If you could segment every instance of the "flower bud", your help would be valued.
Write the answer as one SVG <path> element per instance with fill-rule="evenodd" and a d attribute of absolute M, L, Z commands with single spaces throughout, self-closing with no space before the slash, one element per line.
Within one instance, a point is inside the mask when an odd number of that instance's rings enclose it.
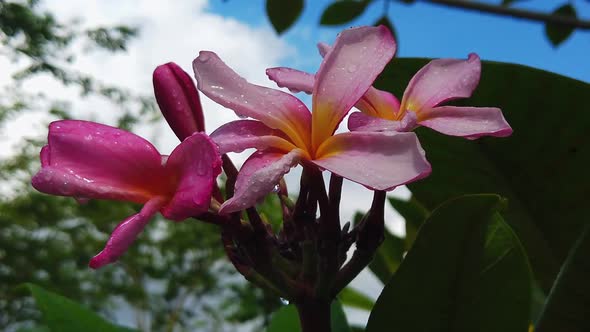
<path fill-rule="evenodd" d="M 171 62 L 159 66 L 154 70 L 153 77 L 153 83 L 155 96 L 160 109 L 166 120 L 174 132 L 181 141 L 195 132 L 199 132 L 204 131 L 204 118 L 198 92 L 190 76 L 185 72 L 175 63 Z"/>

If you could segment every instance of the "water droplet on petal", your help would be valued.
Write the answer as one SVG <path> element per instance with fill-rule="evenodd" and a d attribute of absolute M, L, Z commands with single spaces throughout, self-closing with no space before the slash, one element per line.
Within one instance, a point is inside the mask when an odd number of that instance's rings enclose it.
<path fill-rule="evenodd" d="M 352 64 L 348 66 L 347 71 L 350 73 L 354 73 L 357 69 L 357 65 L 353 64 Z"/>

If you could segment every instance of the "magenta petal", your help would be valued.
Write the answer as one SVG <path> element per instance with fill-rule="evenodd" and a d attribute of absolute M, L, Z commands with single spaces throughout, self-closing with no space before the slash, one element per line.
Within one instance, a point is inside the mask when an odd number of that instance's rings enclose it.
<path fill-rule="evenodd" d="M 41 165 L 42 167 L 49 166 L 50 162 L 50 150 L 48 145 L 44 145 L 46 146 L 43 146 L 40 152 L 40 157 Z"/>
<path fill-rule="evenodd" d="M 241 168 L 236 181 L 234 196 L 223 204 L 218 213 L 225 214 L 243 210 L 256 204 L 260 199 L 273 190 L 283 176 L 289 172 L 291 168 L 297 164 L 301 158 L 302 150 L 293 150 L 287 154 L 268 152 L 256 152 L 250 156 Z"/>
<path fill-rule="evenodd" d="M 284 67 L 278 67 L 274 68 L 270 68 L 266 69 L 266 73 L 269 78 L 276 83 L 278 87 L 288 88 L 292 93 L 304 92 L 308 94 L 312 93 L 315 77 L 314 79 L 314 75 L 305 72 L 290 68 Z"/>
<path fill-rule="evenodd" d="M 344 30 L 338 37 L 333 47 L 326 55 L 317 73 L 312 97 L 313 111 L 312 115 L 313 119 L 312 138 L 313 147 L 317 148 L 321 143 L 331 136 L 344 116 L 360 98 L 364 95 L 378 75 L 393 56 L 396 46 L 392 36 L 388 29 L 383 26 L 379 27 L 363 27 Z"/>
<path fill-rule="evenodd" d="M 213 188 L 216 184 L 216 178 L 221 172 L 221 157 L 214 142 L 205 133 L 196 133 L 185 139 L 181 144 L 176 147 L 166 161 L 166 169 L 170 175 L 178 178 L 178 184 L 172 198 L 161 211 L 162 215 L 168 219 L 179 221 L 192 217 L 207 211 L 210 205 L 212 192 Z"/>
<path fill-rule="evenodd" d="M 290 151 L 296 147 L 288 141 L 286 135 L 279 130 L 270 128 L 259 121 L 251 120 L 238 120 L 223 125 L 214 131 L 210 136 L 219 147 L 219 153 L 224 154 L 230 152 L 241 152 L 248 148 L 254 148 L 258 150 L 262 150 L 270 148 L 275 148 L 280 149 L 286 152 Z"/>
<path fill-rule="evenodd" d="M 441 59 L 433 60 L 418 71 L 411 80 L 408 85 L 404 94 L 402 102 L 406 110 L 411 110 L 416 112 L 436 106 L 446 101 L 454 99 L 470 97 L 473 91 L 476 87 L 480 79 L 481 65 L 479 57 L 475 54 L 471 53 L 467 60 L 451 59 Z"/>
<path fill-rule="evenodd" d="M 309 135 L 311 128 L 311 114 L 305 105 L 295 97 L 281 91 L 251 84 L 232 70 L 213 52 L 201 51 L 199 55 L 193 62 L 193 66 L 197 80 L 199 90 L 216 102 L 235 111 L 239 115 L 250 117 L 259 120 L 269 127 L 283 131 L 297 145 L 302 147 L 308 145 Z"/>
<path fill-rule="evenodd" d="M 124 254 L 146 226 L 149 221 L 157 212 L 165 200 L 163 197 L 155 197 L 146 203 L 140 212 L 127 218 L 118 225 L 112 233 L 103 250 L 91 259 L 89 266 L 95 270 L 105 265 L 115 262 Z"/>
<path fill-rule="evenodd" d="M 321 156 L 312 161 L 317 165 L 352 181 L 359 183 L 375 190 L 391 190 L 398 186 L 423 178 L 429 175 L 431 171 L 431 167 L 425 157 L 424 151 L 420 145 L 417 137 L 414 133 L 370 132 L 352 132 L 335 135 L 324 143 L 317 152 Z"/>
<path fill-rule="evenodd" d="M 143 203 L 154 195 L 154 187 L 146 179 L 158 178 L 162 170 L 160 155 L 151 143 L 136 135 L 113 127 L 85 121 L 64 120 L 51 123 L 49 127 L 48 144 L 41 152 L 42 168 L 33 178 L 32 183 L 35 188 L 42 192 L 56 195 L 106 199 L 127 200 Z"/>
<path fill-rule="evenodd" d="M 512 134 L 512 129 L 503 116 L 502 112 L 499 108 L 483 107 L 465 107 L 444 106 L 431 109 L 423 115 L 427 119 L 420 121 L 420 124 L 447 135 L 464 137 L 470 139 L 474 139 L 483 136 L 505 137 Z"/>
<path fill-rule="evenodd" d="M 174 63 L 171 62 L 166 64 L 158 66 L 153 73 L 153 83 L 155 96 L 162 113 L 172 129 L 181 141 L 195 132 L 204 131 L 204 118 L 198 92 L 190 76 Z"/>

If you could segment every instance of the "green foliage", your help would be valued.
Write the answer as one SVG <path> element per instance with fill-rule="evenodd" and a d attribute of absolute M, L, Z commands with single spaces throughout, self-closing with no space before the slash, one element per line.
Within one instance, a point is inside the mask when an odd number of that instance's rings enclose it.
<path fill-rule="evenodd" d="M 483 138 L 473 141 L 442 135 L 426 128 L 417 129 L 417 133 L 434 171 L 428 178 L 409 185 L 414 197 L 428 209 L 432 209 L 450 197 L 483 191 L 497 193 L 507 198 L 511 203 L 504 215 L 505 219 L 518 235 L 527 252 L 537 279 L 544 290 L 550 288 L 561 264 L 579 233 L 588 222 L 586 196 L 590 175 L 585 168 L 590 162 L 590 137 L 587 130 L 590 126 L 590 115 L 582 110 L 590 109 L 590 84 L 524 66 L 483 61 L 482 78 L 472 98 L 457 105 L 490 106 L 500 107 L 515 133 L 509 138 Z M 425 64 L 426 60 L 397 58 L 393 60 L 378 80 L 377 86 L 401 96 L 407 83 L 416 71 Z M 568 116 L 560 114 L 567 111 Z"/>
<path fill-rule="evenodd" d="M 282 307 L 275 312 L 266 331 L 269 332 L 301 332 L 301 327 L 296 307 L 293 305 L 288 305 Z M 331 305 L 331 322 L 332 332 L 352 332 L 349 326 L 344 312 L 341 305 L 338 301 L 333 301 Z"/>
<path fill-rule="evenodd" d="M 340 25 L 345 24 L 361 15 L 365 10 L 368 5 L 371 1 L 369 0 L 337 0 L 328 6 L 324 11 L 321 17 L 320 22 L 321 25 Z"/>
<path fill-rule="evenodd" d="M 132 332 L 133 330 L 117 326 L 102 318 L 83 306 L 60 295 L 51 292 L 32 284 L 24 285 L 30 292 L 35 300 L 36 304 L 43 314 L 43 321 L 50 331 L 69 332 L 77 332 L 81 331 L 92 332 Z"/>
<path fill-rule="evenodd" d="M 343 305 L 354 308 L 370 311 L 374 305 L 374 301 L 367 296 L 351 287 L 346 287 L 338 294 L 338 298 Z"/>
<path fill-rule="evenodd" d="M 414 242 L 417 232 L 428 215 L 429 211 L 413 197 L 409 201 L 403 200 L 393 197 L 389 197 L 388 199 L 393 208 L 404 218 L 405 222 L 406 235 L 404 240 L 405 244 L 405 249 L 408 250 Z"/>
<path fill-rule="evenodd" d="M 556 24 L 546 23 L 545 28 L 545 33 L 547 37 L 553 46 L 556 47 L 568 39 L 575 30 L 574 27 L 560 25 Z M 552 14 L 554 15 L 575 18 L 577 17 L 576 11 L 571 3 L 566 3 L 555 10 Z"/>
<path fill-rule="evenodd" d="M 434 211 L 421 228 L 415 242 L 398 270 L 380 295 L 371 314 L 366 330 L 370 332 L 396 330 L 411 332 L 416 331 L 526 331 L 529 323 L 530 293 L 530 272 L 526 256 L 516 236 L 498 213 L 503 201 L 498 195 L 471 195 L 449 200 Z"/>
<path fill-rule="evenodd" d="M 266 12 L 269 19 L 275 30 L 278 34 L 282 33 L 295 23 L 295 22 L 302 12 L 304 7 L 304 0 L 266 0 Z"/>
<path fill-rule="evenodd" d="M 590 225 L 588 225 L 573 247 L 566 261 L 562 267 L 559 275 L 550 293 L 542 315 L 535 330 L 539 332 L 562 331 L 577 332 L 590 331 L 590 320 L 588 320 L 588 315 L 590 308 L 590 261 L 588 256 L 590 252 Z"/>

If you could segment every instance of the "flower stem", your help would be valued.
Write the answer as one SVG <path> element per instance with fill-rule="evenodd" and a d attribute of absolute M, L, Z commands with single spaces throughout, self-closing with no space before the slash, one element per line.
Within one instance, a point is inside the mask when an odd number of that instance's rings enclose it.
<path fill-rule="evenodd" d="M 296 305 L 299 315 L 302 331 L 303 332 L 331 332 L 331 320 L 330 301 L 314 301 L 309 299 L 305 301 L 296 303 Z"/>

